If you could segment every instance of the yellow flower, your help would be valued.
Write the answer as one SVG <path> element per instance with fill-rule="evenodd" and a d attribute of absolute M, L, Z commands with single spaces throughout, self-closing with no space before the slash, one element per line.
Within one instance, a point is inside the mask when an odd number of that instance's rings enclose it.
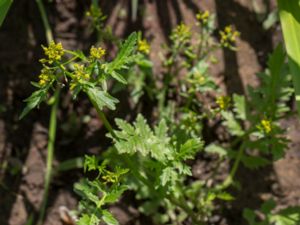
<path fill-rule="evenodd" d="M 146 54 L 149 54 L 150 52 L 150 46 L 146 39 L 142 39 L 144 40 L 139 40 L 138 43 L 138 51 L 142 52 Z"/>
<path fill-rule="evenodd" d="M 182 23 L 179 25 L 174 29 L 173 30 L 171 35 L 171 39 L 173 40 L 177 40 L 181 42 L 186 40 L 190 38 L 191 36 L 191 34 L 190 27 L 189 27 L 183 23 Z"/>
<path fill-rule="evenodd" d="M 90 58 L 92 59 L 96 59 L 100 60 L 106 53 L 106 50 L 102 48 L 101 47 L 97 48 L 93 46 L 92 46 L 90 50 Z"/>
<path fill-rule="evenodd" d="M 51 82 L 54 78 L 54 76 L 51 70 L 50 69 L 45 67 L 45 69 L 44 67 L 41 71 L 41 74 L 39 76 L 39 85 L 43 87 L 44 86 Z"/>
<path fill-rule="evenodd" d="M 89 80 L 90 79 L 90 75 L 85 71 L 84 65 L 74 64 L 74 77 L 73 79 L 78 82 L 86 80 Z"/>
<path fill-rule="evenodd" d="M 226 26 L 224 30 L 219 32 L 220 34 L 220 40 L 221 46 L 225 47 L 226 48 L 234 49 L 234 47 L 233 45 L 236 40 L 236 38 L 240 36 L 240 33 L 238 31 L 234 31 L 232 27 L 229 25 L 230 26 Z"/>
<path fill-rule="evenodd" d="M 197 19 L 200 23 L 205 24 L 207 23 L 210 15 L 209 11 L 205 10 L 207 11 L 201 12 L 199 12 L 196 16 Z"/>
<path fill-rule="evenodd" d="M 61 60 L 61 58 L 64 54 L 64 50 L 62 45 L 61 43 L 57 43 L 57 45 L 53 40 L 49 45 L 48 47 L 42 46 L 43 49 L 45 54 L 48 58 L 49 59 L 41 59 L 40 61 L 43 63 L 47 63 L 52 64 L 53 62 Z"/>
<path fill-rule="evenodd" d="M 219 96 L 216 100 L 216 102 L 221 110 L 225 110 L 229 107 L 231 102 L 231 98 L 228 96 Z"/>
<path fill-rule="evenodd" d="M 263 119 L 261 120 L 259 125 L 257 125 L 257 127 L 260 131 L 265 133 L 268 134 L 272 131 L 272 124 L 271 120 L 265 119 Z"/>

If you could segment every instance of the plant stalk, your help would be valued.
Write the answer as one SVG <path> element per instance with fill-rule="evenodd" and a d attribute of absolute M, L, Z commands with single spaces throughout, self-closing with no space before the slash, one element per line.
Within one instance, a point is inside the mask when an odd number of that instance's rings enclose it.
<path fill-rule="evenodd" d="M 238 152 L 237 156 L 235 160 L 232 168 L 229 175 L 228 176 L 221 185 L 216 188 L 220 190 L 221 190 L 225 189 L 231 185 L 233 181 L 240 163 L 242 156 L 244 152 L 244 142 L 243 142 L 240 147 L 238 151 Z"/>
<path fill-rule="evenodd" d="M 36 0 L 36 2 L 38 6 L 44 27 L 46 35 L 47 42 L 48 44 L 54 40 L 52 31 L 48 20 L 44 5 L 42 0 Z"/>
<path fill-rule="evenodd" d="M 54 97 L 54 101 L 51 107 L 51 111 L 49 125 L 48 141 L 47 152 L 47 160 L 45 180 L 44 191 L 42 203 L 37 224 L 40 225 L 42 224 L 44 219 L 49 191 L 50 183 L 51 183 L 52 169 L 53 158 L 54 154 L 55 144 L 57 125 L 57 112 L 59 103 L 60 89 L 57 87 L 54 94 L 53 99 Z M 45 33 L 48 45 L 54 40 L 52 31 L 47 17 L 45 8 L 42 0 L 36 0 L 40 13 L 45 31 Z"/>
<path fill-rule="evenodd" d="M 38 221 L 38 225 L 42 225 L 44 217 L 47 204 L 47 200 L 51 181 L 52 171 L 52 164 L 53 160 L 56 135 L 57 121 L 57 116 L 56 118 L 58 106 L 60 90 L 57 88 L 54 94 L 54 101 L 51 110 L 49 126 L 48 142 L 47 151 L 47 165 L 46 169 L 45 182 L 43 198 L 42 204 L 40 212 Z"/>

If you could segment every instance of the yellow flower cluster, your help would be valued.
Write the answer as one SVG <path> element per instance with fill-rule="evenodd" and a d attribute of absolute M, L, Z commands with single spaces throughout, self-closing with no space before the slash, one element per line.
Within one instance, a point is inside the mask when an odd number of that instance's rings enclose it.
<path fill-rule="evenodd" d="M 216 102 L 221 110 L 225 110 L 229 108 L 231 102 L 231 98 L 228 96 L 219 96 L 216 100 Z"/>
<path fill-rule="evenodd" d="M 90 75 L 85 71 L 84 65 L 74 64 L 74 80 L 76 80 L 78 82 L 85 80 L 89 80 L 90 79 Z"/>
<path fill-rule="evenodd" d="M 227 25 L 223 31 L 220 31 L 220 35 L 221 39 L 220 41 L 222 46 L 228 48 L 233 48 L 233 45 L 236 40 L 236 38 L 240 36 L 240 33 L 238 31 L 234 31 L 231 25 L 228 26 Z"/>
<path fill-rule="evenodd" d="M 190 81 L 193 83 L 194 83 L 202 85 L 204 84 L 206 80 L 204 76 L 198 71 L 197 71 L 193 74 L 193 78 L 195 78 Z"/>
<path fill-rule="evenodd" d="M 190 38 L 191 36 L 191 34 L 190 27 L 189 27 L 183 23 L 182 23 L 176 27 L 173 31 L 171 37 L 174 40 L 178 39 L 179 41 L 183 41 Z"/>
<path fill-rule="evenodd" d="M 199 12 L 196 16 L 197 20 L 202 24 L 207 24 L 210 14 L 209 11 L 205 10 L 207 11 L 201 12 Z"/>
<path fill-rule="evenodd" d="M 41 74 L 39 76 L 39 85 L 43 87 L 44 86 L 49 83 L 49 82 L 53 80 L 54 76 L 51 70 L 46 67 L 45 67 L 41 70 Z"/>
<path fill-rule="evenodd" d="M 257 125 L 257 128 L 261 131 L 267 134 L 269 134 L 272 130 L 272 122 L 270 120 L 266 119 L 263 119 L 261 120 L 259 125 Z"/>
<path fill-rule="evenodd" d="M 90 58 L 94 60 L 98 59 L 99 60 L 106 54 L 106 50 L 102 48 L 101 47 L 97 48 L 93 46 L 92 46 L 90 50 Z"/>
<path fill-rule="evenodd" d="M 138 43 L 138 51 L 143 52 L 141 53 L 149 54 L 150 52 L 150 46 L 146 39 L 142 39 L 144 40 L 139 40 Z"/>
<path fill-rule="evenodd" d="M 48 58 L 49 59 L 41 59 L 40 62 L 45 63 L 47 63 L 52 64 L 53 62 L 61 60 L 61 58 L 64 54 L 64 50 L 62 45 L 61 43 L 57 43 L 57 45 L 53 40 L 49 45 L 48 47 L 42 46 L 43 49 L 45 54 Z"/>

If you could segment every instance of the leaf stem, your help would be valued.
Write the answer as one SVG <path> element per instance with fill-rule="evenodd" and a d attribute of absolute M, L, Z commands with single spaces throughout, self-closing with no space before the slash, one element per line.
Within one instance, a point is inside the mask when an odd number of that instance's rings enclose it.
<path fill-rule="evenodd" d="M 42 0 L 36 0 L 36 2 L 38 6 L 42 19 L 43 23 L 45 29 L 46 37 L 48 44 L 54 40 L 52 31 L 51 30 L 50 26 L 46 13 L 45 8 L 43 4 Z"/>
<path fill-rule="evenodd" d="M 236 159 L 231 170 L 229 175 L 228 176 L 221 185 L 216 188 L 220 190 L 225 189 L 231 185 L 233 181 L 233 179 L 236 173 L 240 163 L 242 156 L 244 152 L 244 142 L 240 145 Z"/>
<path fill-rule="evenodd" d="M 60 89 L 57 87 L 54 94 L 54 101 L 51 107 L 51 111 L 49 125 L 48 143 L 47 150 L 47 160 L 45 180 L 44 191 L 42 203 L 41 207 L 37 224 L 42 225 L 45 214 L 47 203 L 48 194 L 51 181 L 52 171 L 52 165 L 54 153 L 54 149 L 56 136 L 57 122 L 57 116 L 56 118 L 59 102 Z M 36 0 L 40 13 L 44 27 L 47 41 L 48 45 L 49 44 L 54 40 L 52 31 L 47 17 L 44 5 L 42 0 Z"/>
<path fill-rule="evenodd" d="M 47 154 L 47 165 L 45 178 L 45 182 L 43 198 L 42 204 L 39 216 L 38 223 L 36 224 L 42 224 L 44 218 L 47 202 L 52 173 L 52 166 L 54 151 L 55 140 L 56 136 L 57 120 L 56 116 L 58 107 L 60 90 L 57 88 L 54 95 L 54 102 L 51 109 L 50 119 L 49 126 L 49 132 L 48 136 L 49 140 L 48 139 Z"/>

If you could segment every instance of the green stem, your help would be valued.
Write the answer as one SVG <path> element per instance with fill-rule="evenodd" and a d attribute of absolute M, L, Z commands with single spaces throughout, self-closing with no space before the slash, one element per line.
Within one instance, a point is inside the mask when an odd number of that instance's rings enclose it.
<path fill-rule="evenodd" d="M 229 175 L 228 176 L 221 185 L 216 188 L 220 190 L 225 189 L 231 185 L 234 179 L 234 177 L 236 173 L 240 163 L 244 150 L 244 142 L 243 142 L 240 147 L 236 158 L 232 168 Z"/>
<path fill-rule="evenodd" d="M 50 26 L 46 13 L 45 8 L 43 4 L 42 0 L 36 0 L 36 2 L 38 6 L 42 19 L 46 34 L 46 37 L 48 44 L 54 40 L 52 32 Z"/>
<path fill-rule="evenodd" d="M 41 225 L 43 222 L 45 214 L 47 203 L 48 196 L 52 173 L 52 165 L 54 153 L 55 141 L 56 137 L 57 121 L 57 116 L 56 118 L 59 102 L 60 89 L 56 88 L 54 95 L 54 101 L 51 107 L 51 111 L 49 125 L 48 143 L 47 150 L 47 162 L 46 169 L 45 182 L 43 198 L 41 207 L 37 224 Z M 48 45 L 49 44 L 54 40 L 52 31 L 47 17 L 45 8 L 42 0 L 36 0 L 40 13 L 44 27 L 47 41 Z"/>
<path fill-rule="evenodd" d="M 38 223 L 38 224 L 42 224 L 44 218 L 49 190 L 51 180 L 52 170 L 52 165 L 54 152 L 54 148 L 56 135 L 57 120 L 56 116 L 58 107 L 60 90 L 57 88 L 54 95 L 54 101 L 51 110 L 49 126 L 49 132 L 48 136 L 49 140 L 48 139 L 47 154 L 47 165 L 45 179 L 45 184 L 44 189 L 43 200 L 39 216 Z"/>

